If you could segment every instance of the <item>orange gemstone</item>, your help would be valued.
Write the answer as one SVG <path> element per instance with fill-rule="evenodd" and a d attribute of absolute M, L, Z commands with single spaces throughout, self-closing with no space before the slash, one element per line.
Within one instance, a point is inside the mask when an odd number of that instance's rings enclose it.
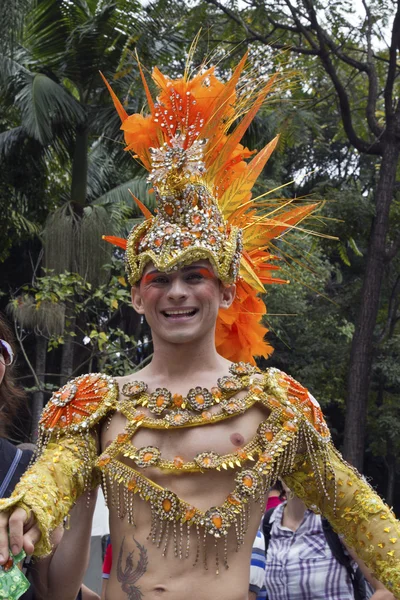
<path fill-rule="evenodd" d="M 195 237 L 199 238 L 201 237 L 201 233 L 200 231 L 197 231 L 193 232 L 195 236 Z"/>
<path fill-rule="evenodd" d="M 166 513 L 170 511 L 172 507 L 172 503 L 170 499 L 166 498 L 162 501 L 162 507 Z"/>
<path fill-rule="evenodd" d="M 255 394 L 259 394 L 263 392 L 263 391 L 262 387 L 256 384 L 255 384 L 250 387 L 250 391 Z"/>
<path fill-rule="evenodd" d="M 182 395 L 178 394 L 174 394 L 173 397 L 173 405 L 176 407 L 180 408 L 182 405 L 184 400 Z"/>
<path fill-rule="evenodd" d="M 183 247 L 187 247 L 191 245 L 191 240 L 188 238 L 184 238 L 182 243 Z"/>
<path fill-rule="evenodd" d="M 174 460 L 173 461 L 174 466 L 179 469 L 182 468 L 182 467 L 184 463 L 183 458 L 180 456 L 175 456 Z"/>
<path fill-rule="evenodd" d="M 228 389 L 235 389 L 236 387 L 235 383 L 233 381 L 229 380 L 228 380 L 224 383 L 224 387 Z"/>
<path fill-rule="evenodd" d="M 224 231 L 224 227 L 223 226 L 219 226 L 218 229 L 222 234 Z"/>
<path fill-rule="evenodd" d="M 164 404 L 165 400 L 165 396 L 163 395 L 159 395 L 156 400 L 156 405 L 157 407 L 161 407 Z"/>
<path fill-rule="evenodd" d="M 229 503 L 236 506 L 241 504 L 241 502 L 239 498 L 235 495 L 233 494 L 229 494 L 227 498 L 228 503 Z"/>
<path fill-rule="evenodd" d="M 192 216 L 192 223 L 196 225 L 200 224 L 202 221 L 202 219 L 200 215 L 196 214 Z"/>
<path fill-rule="evenodd" d="M 136 478 L 133 478 L 128 482 L 127 487 L 129 491 L 131 491 L 135 490 L 137 486 L 137 482 Z"/>
<path fill-rule="evenodd" d="M 294 418 L 295 414 L 293 410 L 289 407 L 285 407 L 282 412 L 283 412 L 283 415 L 289 420 Z"/>
<path fill-rule="evenodd" d="M 268 463 L 273 461 L 273 458 L 269 453 L 265 452 L 259 456 L 259 462 L 262 463 Z"/>
<path fill-rule="evenodd" d="M 268 403 L 272 406 L 278 408 L 282 407 L 281 406 L 281 404 L 279 400 L 273 397 L 269 397 L 268 399 Z"/>
<path fill-rule="evenodd" d="M 173 205 L 169 204 L 166 204 L 164 209 L 166 213 L 168 216 L 172 216 L 174 212 L 174 208 Z"/>
<path fill-rule="evenodd" d="M 193 507 L 191 507 L 185 511 L 184 520 L 185 522 L 190 520 L 194 517 L 196 513 L 196 509 Z"/>
<path fill-rule="evenodd" d="M 211 245 L 215 245 L 217 241 L 215 236 L 210 236 L 209 241 L 209 242 Z"/>
<path fill-rule="evenodd" d="M 178 423 L 182 421 L 183 420 L 183 416 L 180 414 L 175 414 L 173 417 L 174 422 Z"/>
<path fill-rule="evenodd" d="M 245 366 L 241 365 L 237 365 L 235 369 L 235 371 L 239 374 L 246 374 L 247 372 L 247 368 Z"/>
<path fill-rule="evenodd" d="M 254 483 L 254 482 L 253 478 L 249 475 L 245 475 L 243 478 L 242 483 L 243 481 L 243 485 L 249 488 L 253 487 Z"/>
<path fill-rule="evenodd" d="M 221 398 L 222 394 L 220 389 L 217 387 L 212 387 L 211 390 L 212 395 L 216 398 Z"/>
<path fill-rule="evenodd" d="M 98 465 L 101 467 L 106 465 L 110 462 L 111 458 L 109 455 L 105 455 L 99 460 Z"/>
<path fill-rule="evenodd" d="M 145 452 L 143 456 L 143 460 L 144 462 L 148 462 L 153 459 L 154 455 L 152 452 Z"/>
<path fill-rule="evenodd" d="M 204 395 L 202 394 L 196 394 L 195 397 L 195 401 L 200 405 L 204 404 L 205 400 Z"/>
<path fill-rule="evenodd" d="M 274 434 L 271 429 L 270 431 L 269 429 L 267 430 L 265 430 L 264 435 L 265 439 L 269 442 L 273 440 Z"/>
<path fill-rule="evenodd" d="M 210 420 L 212 416 L 211 412 L 209 411 L 203 411 L 201 414 L 201 415 L 204 421 L 205 420 Z"/>
<path fill-rule="evenodd" d="M 214 526 L 218 529 L 220 529 L 222 526 L 222 517 L 219 515 L 215 515 L 213 516 L 212 516 L 211 520 Z"/>
<path fill-rule="evenodd" d="M 291 421 L 287 421 L 283 424 L 283 428 L 288 431 L 297 431 L 298 429 L 297 425 Z"/>
<path fill-rule="evenodd" d="M 132 417 L 132 419 L 133 421 L 137 421 L 142 420 L 145 416 L 145 414 L 140 412 L 138 413 Z"/>
<path fill-rule="evenodd" d="M 204 457 L 202 461 L 203 465 L 208 466 L 212 463 L 210 462 L 212 462 L 210 457 Z"/>
<path fill-rule="evenodd" d="M 123 443 L 127 441 L 129 439 L 129 435 L 127 434 L 118 434 L 117 438 L 117 442 L 119 443 Z"/>
<path fill-rule="evenodd" d="M 243 460 L 247 459 L 248 456 L 246 452 L 242 449 L 238 449 L 236 452 L 239 457 Z"/>
<path fill-rule="evenodd" d="M 161 246 L 162 243 L 162 239 L 158 238 L 156 238 L 154 242 L 154 243 L 157 247 Z"/>

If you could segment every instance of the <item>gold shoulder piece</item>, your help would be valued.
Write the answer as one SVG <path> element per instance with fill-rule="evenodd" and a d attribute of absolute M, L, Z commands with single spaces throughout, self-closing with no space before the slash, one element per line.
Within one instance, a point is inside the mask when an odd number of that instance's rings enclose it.
<path fill-rule="evenodd" d="M 72 380 L 52 395 L 42 414 L 39 424 L 40 434 L 45 437 L 52 436 L 60 437 L 60 435 L 87 432 L 105 416 L 110 410 L 115 410 L 118 398 L 118 385 L 112 377 L 104 374 L 97 373 L 80 376 Z"/>

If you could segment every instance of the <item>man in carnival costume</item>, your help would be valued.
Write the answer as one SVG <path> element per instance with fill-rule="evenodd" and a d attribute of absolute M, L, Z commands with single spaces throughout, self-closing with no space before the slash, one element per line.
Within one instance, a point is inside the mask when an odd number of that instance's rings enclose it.
<path fill-rule="evenodd" d="M 153 78 L 159 93 L 155 102 L 143 77 L 150 115 L 128 114 L 109 87 L 121 120 L 128 148 L 149 172 L 158 203 L 155 216 L 137 199 L 145 220 L 133 229 L 127 241 L 112 237 L 107 240 L 126 249 L 127 272 L 135 311 L 145 315 L 152 330 L 154 353 L 153 362 L 134 375 L 114 379 L 101 373 L 80 376 L 55 393 L 42 414 L 39 457 L 9 499 L 0 503 L 0 552 L 6 559 L 8 527 L 11 547 L 16 553 L 22 545 L 39 557 L 51 551 L 49 534 L 63 519 L 79 496 L 95 484 L 101 473 L 109 510 L 114 563 L 107 591 L 108 600 L 141 599 L 183 600 L 190 593 L 193 600 L 244 600 L 247 596 L 251 549 L 265 503 L 265 494 L 278 475 L 310 508 L 320 511 L 389 589 L 400 599 L 400 528 L 395 516 L 357 472 L 345 463 L 333 446 L 319 405 L 304 387 L 276 368 L 259 372 L 252 356 L 270 353 L 263 340 L 265 331 L 259 322 L 266 310 L 258 295 L 267 283 L 281 282 L 271 277 L 275 258 L 268 249 L 270 241 L 306 217 L 316 206 L 279 207 L 271 211 L 251 196 L 252 187 L 276 145 L 276 138 L 256 154 L 239 143 L 275 81 L 241 80 L 247 57 L 243 58 L 226 84 L 216 78 L 213 68 L 172 81 L 154 69 Z"/>

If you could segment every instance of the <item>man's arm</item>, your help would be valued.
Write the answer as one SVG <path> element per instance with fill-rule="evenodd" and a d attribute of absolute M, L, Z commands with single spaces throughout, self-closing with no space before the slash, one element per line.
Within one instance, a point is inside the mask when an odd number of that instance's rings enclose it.
<path fill-rule="evenodd" d="M 86 439 L 79 437 L 62 437 L 56 442 L 49 443 L 34 465 L 24 474 L 10 498 L 0 500 L 0 556 L 0 564 L 4 564 L 8 558 L 9 552 L 8 536 L 10 536 L 10 545 L 14 554 L 18 553 L 23 546 L 28 555 L 45 556 L 51 553 L 52 547 L 50 535 L 61 523 L 78 497 L 82 494 L 90 480 L 92 469 L 97 453 L 96 441 L 90 433 Z"/>
<path fill-rule="evenodd" d="M 55 549 L 52 555 L 36 562 L 32 570 L 32 582 L 37 600 L 73 600 L 77 597 L 89 560 L 92 521 L 97 499 L 97 490 L 92 490 L 89 495 L 83 494 L 71 511 L 68 527 L 58 532 L 57 539 L 52 539 Z"/>
<path fill-rule="evenodd" d="M 314 453 L 297 457 L 292 471 L 284 476 L 284 480 L 293 492 L 311 509 L 320 511 L 329 521 L 335 530 L 344 536 L 344 541 L 366 564 L 376 577 L 393 593 L 396 598 L 400 598 L 400 525 L 393 513 L 356 470 L 346 463 L 330 443 L 325 450 L 316 449 Z"/>
<path fill-rule="evenodd" d="M 44 556 L 51 553 L 50 533 L 61 523 L 77 499 L 89 486 L 97 450 L 94 431 L 104 417 L 116 408 L 119 391 L 118 384 L 109 376 L 99 373 L 80 376 L 72 380 L 54 394 L 44 409 L 40 421 L 40 434 L 39 445 L 42 449 L 39 457 L 33 466 L 24 474 L 10 498 L 0 500 L 0 556 L 0 565 L 5 563 L 9 554 L 8 534 L 12 544 L 18 552 L 24 545 L 26 553 Z"/>
<path fill-rule="evenodd" d="M 394 595 L 379 581 L 375 578 L 373 574 L 363 561 L 357 556 L 353 550 L 345 545 L 347 551 L 351 557 L 357 564 L 360 569 L 366 580 L 375 591 L 369 600 L 395 600 Z"/>

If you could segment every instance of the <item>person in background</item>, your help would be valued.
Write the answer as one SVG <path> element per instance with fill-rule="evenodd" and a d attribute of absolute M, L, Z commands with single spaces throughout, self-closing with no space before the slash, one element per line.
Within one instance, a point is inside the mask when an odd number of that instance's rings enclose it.
<path fill-rule="evenodd" d="M 10 328 L 3 316 L 0 313 L 0 459 L 0 498 L 6 498 L 10 496 L 14 488 L 21 476 L 28 466 L 32 456 L 32 451 L 17 448 L 10 442 L 6 439 L 7 435 L 20 406 L 26 396 L 24 391 L 15 384 L 13 372 L 15 350 L 13 336 Z"/>
<path fill-rule="evenodd" d="M 264 587 L 266 563 L 265 540 L 261 526 L 255 538 L 252 550 L 250 569 L 250 578 L 249 585 L 248 600 L 256 600 Z"/>
<path fill-rule="evenodd" d="M 266 554 L 265 575 L 265 588 L 258 593 L 257 600 L 331 600 L 353 600 L 357 597 L 348 569 L 335 558 L 324 530 L 327 526 L 319 515 L 306 508 L 305 504 L 291 492 L 283 482 L 283 488 L 286 494 L 287 500 L 275 508 L 272 513 L 267 515 L 269 524 L 267 528 L 264 524 Z M 344 554 L 349 556 L 348 564 L 355 574 L 358 565 L 361 571 L 361 585 L 369 584 L 373 590 L 371 596 L 366 587 L 360 598 L 376 600 L 395 600 L 393 594 L 386 589 L 384 585 L 374 578 L 370 571 L 351 549 L 345 546 L 338 536 L 332 533 L 343 546 Z M 357 593 L 360 588 L 356 585 Z"/>
<path fill-rule="evenodd" d="M 112 567 L 112 546 L 110 537 L 109 535 L 103 563 L 102 576 L 102 583 L 101 600 L 106 600 L 106 594 L 107 586 L 111 571 Z"/>
<path fill-rule="evenodd" d="M 266 510 L 277 507 L 286 499 L 284 490 L 279 478 L 275 483 L 270 489 L 268 494 L 268 498 L 266 506 Z"/>
<path fill-rule="evenodd" d="M 99 600 L 99 596 L 84 586 L 80 586 L 87 565 L 90 537 L 91 519 L 96 501 L 97 492 L 91 492 L 90 500 L 85 496 L 81 497 L 71 512 L 70 528 L 64 532 L 62 526 L 53 533 L 53 543 L 56 548 L 53 554 L 46 558 L 33 564 L 29 563 L 26 569 L 26 575 L 33 584 L 29 590 L 21 596 L 19 600 Z M 15 345 L 11 330 L 4 317 L 0 313 L 0 499 L 9 497 L 18 481 L 29 465 L 35 448 L 33 444 L 26 443 L 16 446 L 5 439 L 22 403 L 26 398 L 25 392 L 15 384 L 14 367 Z"/>

